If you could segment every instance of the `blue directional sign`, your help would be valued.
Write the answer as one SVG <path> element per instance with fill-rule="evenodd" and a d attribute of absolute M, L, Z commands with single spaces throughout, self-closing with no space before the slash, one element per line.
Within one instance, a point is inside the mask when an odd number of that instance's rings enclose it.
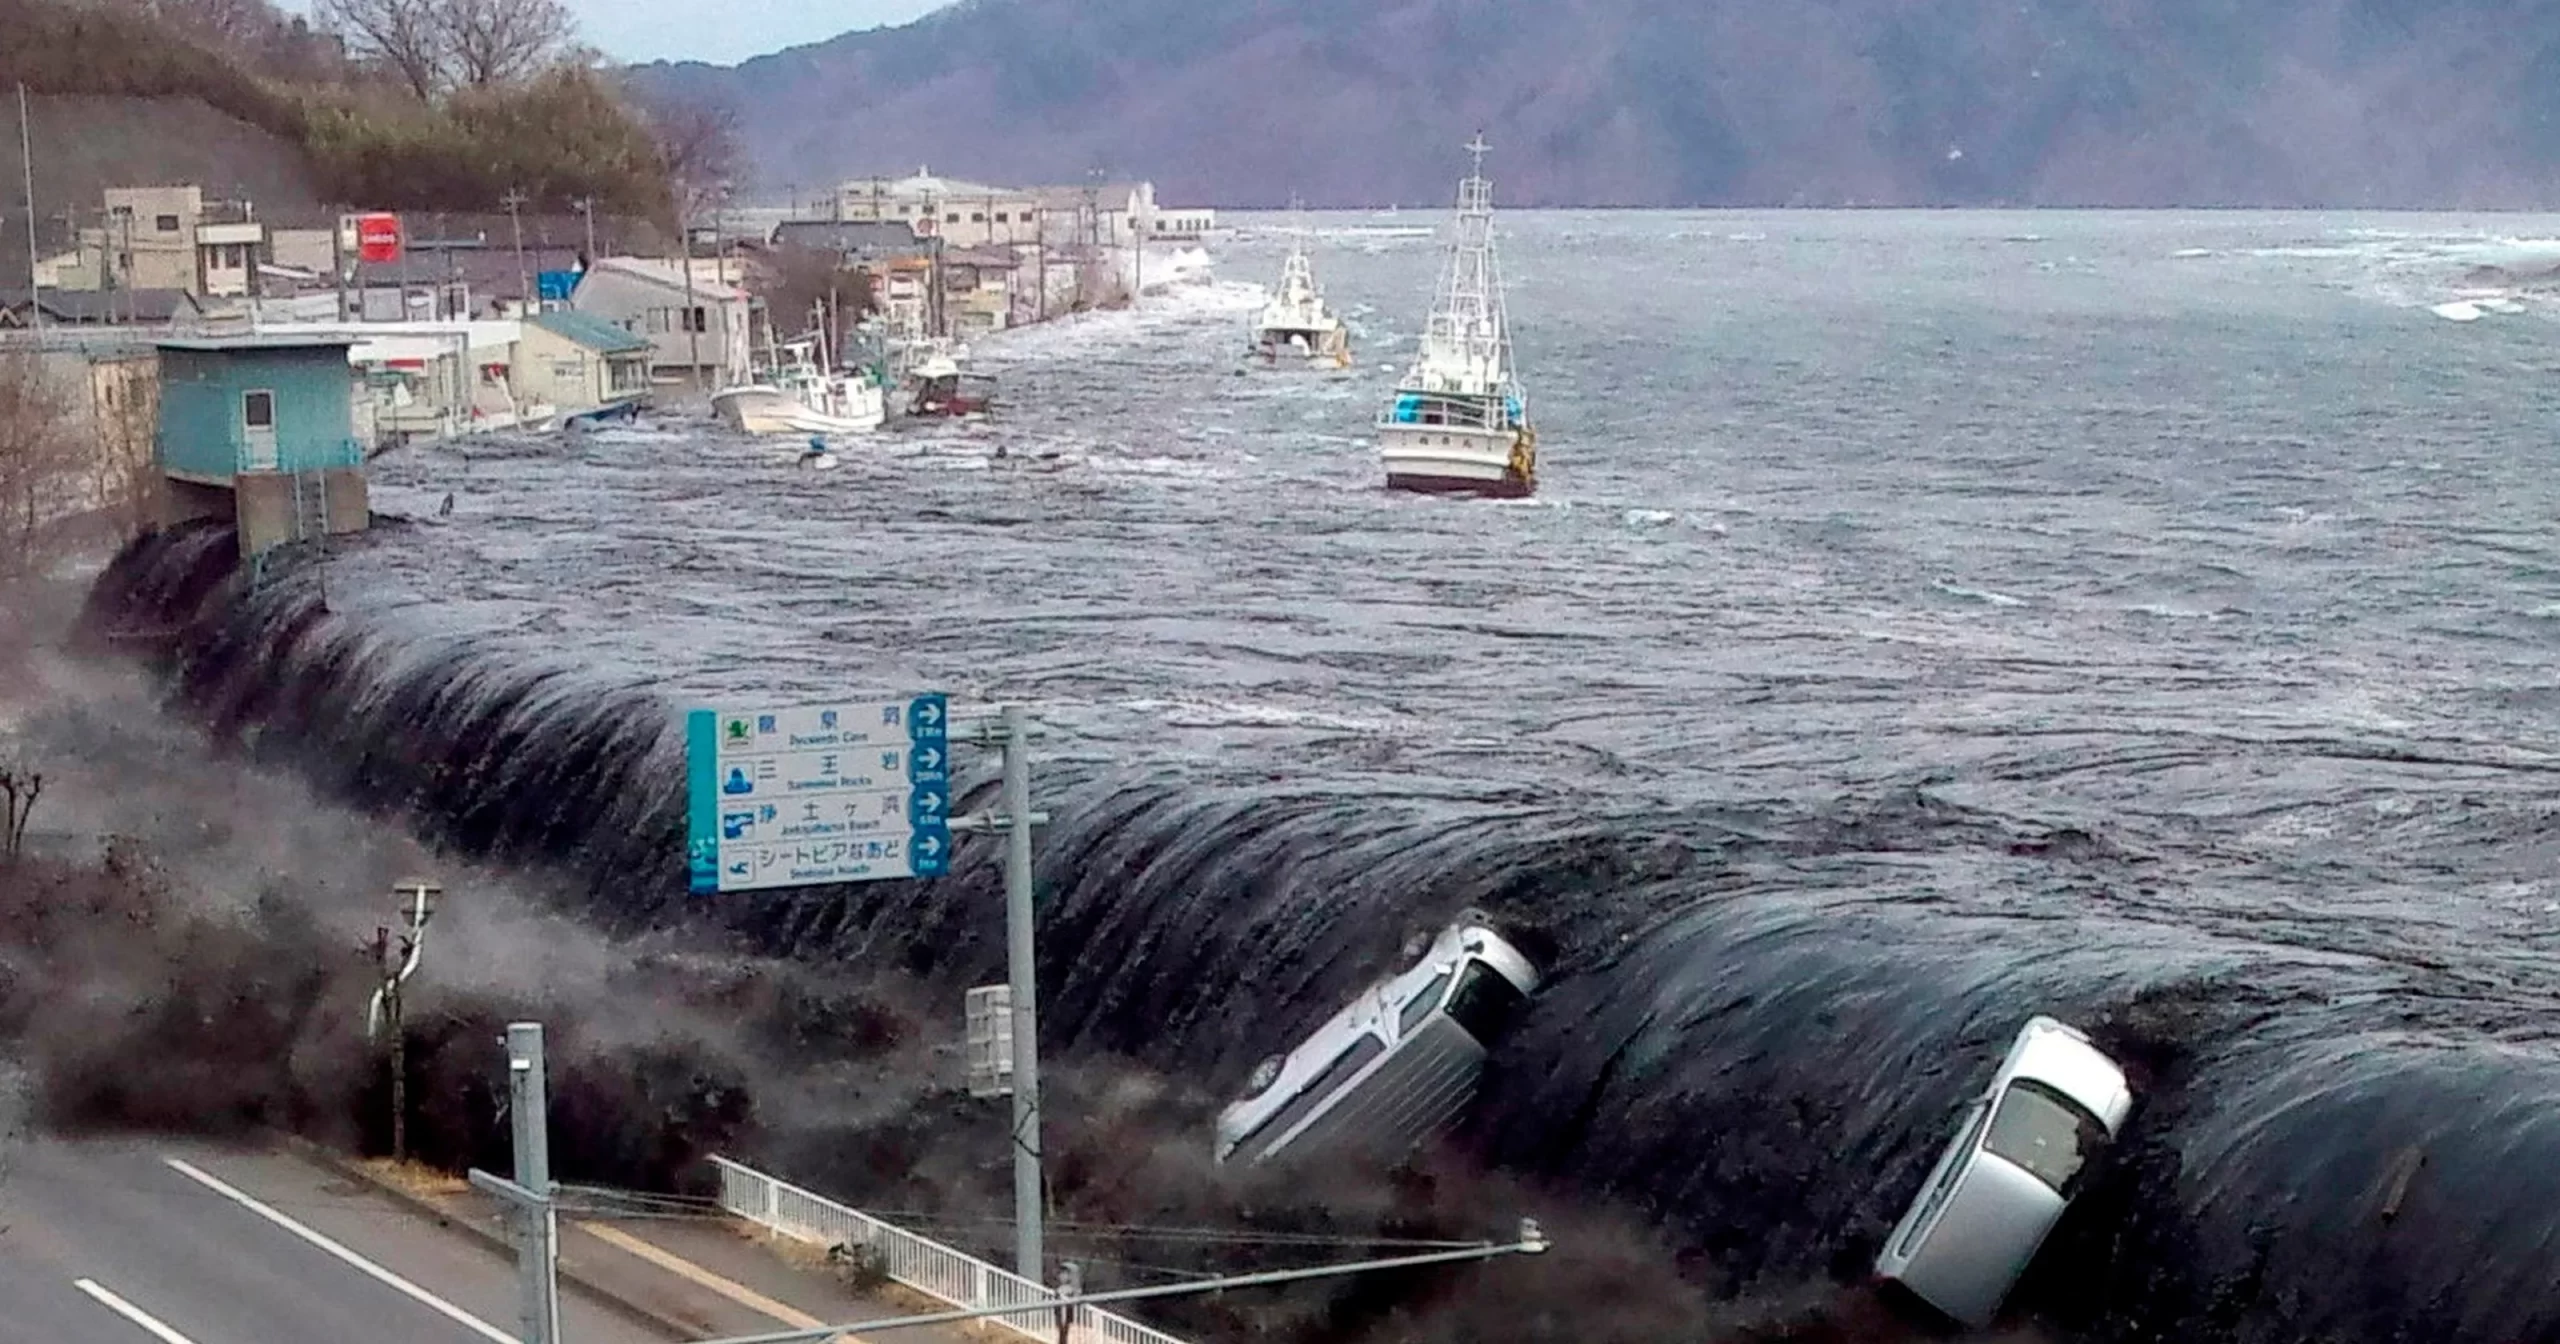
<path fill-rule="evenodd" d="M 887 701 L 768 709 L 694 709 L 687 715 L 689 886 L 697 894 L 941 875 L 949 869 L 951 807 L 947 698 L 938 692 Z"/>

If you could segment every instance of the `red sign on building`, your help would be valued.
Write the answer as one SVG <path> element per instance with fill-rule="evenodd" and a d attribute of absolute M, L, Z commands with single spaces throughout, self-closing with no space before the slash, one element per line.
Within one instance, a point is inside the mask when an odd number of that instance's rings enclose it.
<path fill-rule="evenodd" d="M 387 213 L 373 213 L 359 216 L 356 222 L 358 254 L 360 260 L 370 263 L 392 262 L 400 258 L 402 246 L 401 222 L 398 215 Z"/>

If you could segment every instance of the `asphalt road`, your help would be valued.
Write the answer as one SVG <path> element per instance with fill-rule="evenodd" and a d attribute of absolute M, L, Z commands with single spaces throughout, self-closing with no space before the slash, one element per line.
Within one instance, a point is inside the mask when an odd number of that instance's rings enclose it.
<path fill-rule="evenodd" d="M 516 1340 L 516 1289 L 512 1266 L 480 1244 L 291 1156 L 156 1141 L 34 1142 L 0 1156 L 0 1338 L 42 1344 L 510 1344 Z M 663 1338 L 564 1292 L 562 1334 L 577 1344 L 666 1344 Z"/>

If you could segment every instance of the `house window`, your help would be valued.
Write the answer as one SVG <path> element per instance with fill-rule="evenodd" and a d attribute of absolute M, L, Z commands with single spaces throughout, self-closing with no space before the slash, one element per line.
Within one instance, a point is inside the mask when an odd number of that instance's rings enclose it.
<path fill-rule="evenodd" d="M 978 223 L 982 223 L 986 222 L 986 215 L 982 212 L 971 212 L 971 222 Z"/>
<path fill-rule="evenodd" d="M 180 225 L 179 216 L 172 214 L 161 214 L 156 217 L 155 224 L 158 231 L 164 233 L 174 233 L 179 231 Z"/>
<path fill-rule="evenodd" d="M 652 308 L 647 315 L 649 331 L 653 334 L 664 334 L 673 330 L 673 317 L 675 310 L 666 308 Z"/>
<path fill-rule="evenodd" d="M 689 311 L 689 320 L 684 328 L 689 332 L 699 333 L 708 331 L 706 309 L 701 306 L 694 306 Z"/>
<path fill-rule="evenodd" d="M 272 392 L 265 390 L 244 391 L 242 398 L 243 419 L 245 427 L 251 430 L 272 430 L 274 426 L 274 401 Z"/>
<path fill-rule="evenodd" d="M 995 223 L 1004 223 L 1008 222 L 1008 214 L 1005 212 L 996 212 L 994 216 Z"/>
<path fill-rule="evenodd" d="M 954 211 L 948 213 L 945 220 L 946 223 L 960 223 L 961 217 L 959 212 Z"/>

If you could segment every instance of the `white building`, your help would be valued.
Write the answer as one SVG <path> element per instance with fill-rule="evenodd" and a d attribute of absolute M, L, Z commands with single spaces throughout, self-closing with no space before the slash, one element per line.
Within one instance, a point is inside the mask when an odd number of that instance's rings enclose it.
<path fill-rule="evenodd" d="M 175 289 L 202 297 L 234 297 L 248 294 L 267 245 L 267 231 L 246 202 L 207 202 L 196 185 L 106 188 L 103 194 L 105 224 L 82 231 L 81 252 L 99 259 L 96 267 L 81 266 L 82 273 L 96 276 L 98 284 L 137 289 Z"/>
<path fill-rule="evenodd" d="M 1043 211 L 1046 240 L 1053 246 L 1085 244 L 1119 249 L 1152 235 L 1157 208 L 1152 182 L 1123 182 L 1031 188 Z"/>
<path fill-rule="evenodd" d="M 677 261 L 619 257 L 601 259 L 579 279 L 570 307 L 613 323 L 652 342 L 652 372 L 661 377 L 698 378 L 706 391 L 748 378 L 753 300 L 742 288 L 719 282 L 699 265 L 688 296 L 685 272 Z"/>
<path fill-rule="evenodd" d="M 898 221 L 909 223 L 919 237 L 939 236 L 951 247 L 1030 244 L 1039 241 L 1041 203 L 1033 193 L 1019 189 L 938 177 L 923 168 L 904 178 L 876 177 L 845 182 L 835 191 L 835 219 L 855 223 Z"/>

